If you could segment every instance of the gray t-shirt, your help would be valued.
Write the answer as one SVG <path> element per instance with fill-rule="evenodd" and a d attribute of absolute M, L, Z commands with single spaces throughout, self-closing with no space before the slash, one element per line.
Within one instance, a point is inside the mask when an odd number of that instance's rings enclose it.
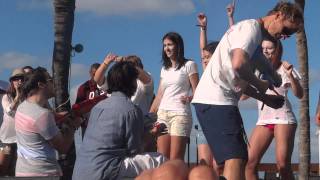
<path fill-rule="evenodd" d="M 58 175 L 62 175 L 61 169 L 57 161 L 56 156 L 55 149 L 49 144 L 48 140 L 50 140 L 59 133 L 59 129 L 56 126 L 53 113 L 47 109 L 40 106 L 34 103 L 29 102 L 26 100 L 19 105 L 15 115 L 15 126 L 16 130 L 17 144 L 18 148 L 17 153 L 18 156 L 16 166 L 16 176 L 39 176 Z"/>
<path fill-rule="evenodd" d="M 87 129 L 75 165 L 73 175 L 73 180 L 101 180 L 116 179 L 121 165 L 124 159 L 139 153 L 142 146 L 142 142 L 144 129 L 142 116 L 142 112 L 137 106 L 133 104 L 131 100 L 121 92 L 113 92 L 110 97 L 100 102 L 93 108 L 91 112 Z"/>

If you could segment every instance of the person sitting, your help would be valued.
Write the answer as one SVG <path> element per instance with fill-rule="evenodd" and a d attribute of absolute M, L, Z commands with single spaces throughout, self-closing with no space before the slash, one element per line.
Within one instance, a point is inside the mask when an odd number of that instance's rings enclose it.
<path fill-rule="evenodd" d="M 109 71 L 107 76 L 108 92 L 110 97 L 100 102 L 92 109 L 86 133 L 83 140 L 83 144 L 77 157 L 73 174 L 73 180 L 80 180 L 120 179 L 129 178 L 133 178 L 139 175 L 142 171 L 158 167 L 166 160 L 160 153 L 141 153 L 143 140 L 144 126 L 142 112 L 129 98 L 135 93 L 137 85 L 138 72 L 134 64 L 130 62 L 121 61 L 114 64 Z"/>

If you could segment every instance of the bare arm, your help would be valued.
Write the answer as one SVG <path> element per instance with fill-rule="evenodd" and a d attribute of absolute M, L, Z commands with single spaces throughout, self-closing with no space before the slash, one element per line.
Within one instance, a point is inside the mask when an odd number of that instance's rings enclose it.
<path fill-rule="evenodd" d="M 264 93 L 268 88 L 269 85 L 267 81 L 263 81 L 256 77 L 252 71 L 251 64 L 250 66 L 248 54 L 243 50 L 238 48 L 232 51 L 232 67 L 235 72 L 242 80 L 246 81 L 250 84 L 257 88 L 260 92 Z"/>
<path fill-rule="evenodd" d="M 233 0 L 233 1 L 230 5 L 229 3 L 227 7 L 226 10 L 227 8 L 227 12 L 229 25 L 230 28 L 233 24 L 234 26 L 234 16 L 233 18 L 235 7 L 235 0 Z"/>
<path fill-rule="evenodd" d="M 94 76 L 94 80 L 100 87 L 105 81 L 105 75 L 106 71 L 111 63 L 114 61 L 117 56 L 113 54 L 109 53 L 105 58 L 103 62 L 96 71 Z"/>
<path fill-rule="evenodd" d="M 192 90 L 192 97 L 194 94 L 199 81 L 199 77 L 198 73 L 194 73 L 196 74 L 191 74 L 193 75 L 189 76 L 189 80 L 191 84 Z"/>
<path fill-rule="evenodd" d="M 136 67 L 136 70 L 137 68 L 139 74 L 138 75 L 138 79 L 144 84 L 149 84 L 152 80 L 150 75 L 145 71 L 139 67 Z"/>
<path fill-rule="evenodd" d="M 244 94 L 245 94 L 258 100 L 275 109 L 277 109 L 283 106 L 284 102 L 284 97 L 280 95 L 271 95 L 255 91 L 257 90 L 252 87 L 253 86 L 248 85 L 246 89 L 244 90 Z"/>
<path fill-rule="evenodd" d="M 283 63 L 282 64 L 285 70 L 285 72 L 289 78 L 291 85 L 292 91 L 295 96 L 300 99 L 303 97 L 303 89 L 298 79 L 294 78 L 292 73 L 293 71 L 293 66 L 289 63 L 287 61 L 283 61 Z"/>
<path fill-rule="evenodd" d="M 157 94 L 153 102 L 149 111 L 149 112 L 153 113 L 157 113 L 158 109 L 159 106 L 162 98 L 163 97 L 164 89 L 162 86 L 162 80 L 160 79 L 158 90 Z"/>
<path fill-rule="evenodd" d="M 197 20 L 198 18 L 198 24 L 200 27 L 200 54 L 202 58 L 203 55 L 203 50 L 207 44 L 207 36 L 206 31 L 207 33 L 207 18 L 205 14 L 203 13 L 199 13 Z"/>
<path fill-rule="evenodd" d="M 192 95 L 190 96 L 181 96 L 180 99 L 182 103 L 187 104 L 185 103 L 190 103 L 192 101 L 194 93 L 195 93 L 196 88 L 199 81 L 199 78 L 198 73 L 194 73 L 196 74 L 193 74 L 189 76 L 189 80 L 191 85 L 192 91 Z"/>

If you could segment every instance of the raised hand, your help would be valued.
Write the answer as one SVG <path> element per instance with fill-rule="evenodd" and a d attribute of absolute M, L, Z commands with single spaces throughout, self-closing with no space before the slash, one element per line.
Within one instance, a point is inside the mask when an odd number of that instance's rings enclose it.
<path fill-rule="evenodd" d="M 207 25 L 207 18 L 205 14 L 203 13 L 199 13 L 197 18 L 198 20 L 198 24 L 202 27 L 206 27 Z"/>
<path fill-rule="evenodd" d="M 235 8 L 235 0 L 233 0 L 233 2 L 229 4 L 228 4 L 226 8 L 228 17 L 233 17 Z"/>
<path fill-rule="evenodd" d="M 109 64 L 114 61 L 115 61 L 115 60 L 118 56 L 112 53 L 108 53 L 106 57 L 104 59 L 103 63 L 105 64 Z"/>
<path fill-rule="evenodd" d="M 291 76 L 292 76 L 293 69 L 293 65 L 286 61 L 283 61 L 282 64 L 284 68 L 285 73 L 290 77 Z"/>

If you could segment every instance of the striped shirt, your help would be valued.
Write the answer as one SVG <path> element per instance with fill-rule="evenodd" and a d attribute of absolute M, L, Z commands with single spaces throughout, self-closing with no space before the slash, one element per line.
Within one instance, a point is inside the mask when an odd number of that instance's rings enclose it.
<path fill-rule="evenodd" d="M 37 104 L 29 102 L 26 100 L 20 104 L 16 112 L 15 118 L 15 122 L 17 141 L 18 148 L 17 152 L 18 156 L 16 166 L 16 176 L 43 176 L 62 175 L 62 173 L 56 157 L 55 149 L 50 145 L 48 141 L 54 137 L 59 133 L 59 129 L 56 126 L 53 113 L 47 109 L 42 107 Z"/>

